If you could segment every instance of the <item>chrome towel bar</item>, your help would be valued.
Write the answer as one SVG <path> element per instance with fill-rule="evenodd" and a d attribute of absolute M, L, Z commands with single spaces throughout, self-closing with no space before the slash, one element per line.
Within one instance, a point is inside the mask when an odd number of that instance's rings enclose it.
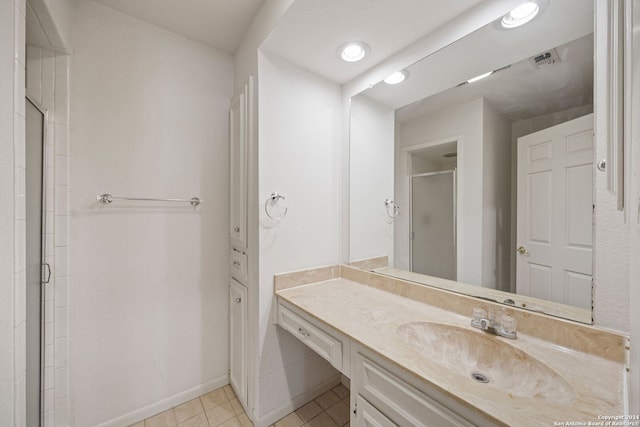
<path fill-rule="evenodd" d="M 106 194 L 97 195 L 97 202 L 104 204 L 109 204 L 116 200 L 146 201 L 153 201 L 176 202 L 185 202 L 190 204 L 195 207 L 199 205 L 203 201 L 197 197 L 193 197 L 190 199 L 184 199 L 162 198 L 151 198 L 129 197 L 121 197 L 113 196 L 110 194 L 104 193 Z"/>

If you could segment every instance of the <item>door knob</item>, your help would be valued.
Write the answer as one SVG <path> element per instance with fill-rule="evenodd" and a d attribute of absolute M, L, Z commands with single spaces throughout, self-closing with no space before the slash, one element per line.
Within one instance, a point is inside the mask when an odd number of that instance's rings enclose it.
<path fill-rule="evenodd" d="M 242 302 L 241 298 L 235 298 L 235 302 L 238 304 Z"/>
<path fill-rule="evenodd" d="M 529 253 L 528 252 L 524 246 L 519 246 L 516 251 L 521 255 L 525 255 Z"/>

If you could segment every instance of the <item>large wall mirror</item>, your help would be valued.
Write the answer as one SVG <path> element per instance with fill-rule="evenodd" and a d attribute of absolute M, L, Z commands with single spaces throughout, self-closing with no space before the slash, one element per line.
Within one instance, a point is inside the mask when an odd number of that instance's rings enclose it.
<path fill-rule="evenodd" d="M 593 201 L 594 146 L 593 141 L 594 14 L 592 2 L 581 0 L 541 0 L 539 14 L 526 25 L 506 30 L 499 19 L 401 71 L 405 80 L 396 84 L 381 82 L 351 98 L 350 147 L 350 259 L 353 265 L 389 275 L 587 323 L 592 319 Z"/>

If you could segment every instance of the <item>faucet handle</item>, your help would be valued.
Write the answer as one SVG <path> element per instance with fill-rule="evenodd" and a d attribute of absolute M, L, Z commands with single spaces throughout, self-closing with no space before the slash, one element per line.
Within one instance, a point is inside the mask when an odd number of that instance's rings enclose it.
<path fill-rule="evenodd" d="M 479 326 L 482 320 L 487 319 L 487 312 L 485 309 L 479 308 L 474 308 L 473 311 L 472 320 L 472 324 L 478 326 Z"/>
<path fill-rule="evenodd" d="M 499 323 L 500 321 L 500 329 L 503 336 L 508 337 L 515 337 L 516 335 L 517 320 L 513 317 L 504 313 L 500 318 Z"/>
<path fill-rule="evenodd" d="M 481 308 L 474 308 L 473 311 L 473 319 L 479 321 L 479 320 L 487 318 L 487 312 L 485 309 Z"/>

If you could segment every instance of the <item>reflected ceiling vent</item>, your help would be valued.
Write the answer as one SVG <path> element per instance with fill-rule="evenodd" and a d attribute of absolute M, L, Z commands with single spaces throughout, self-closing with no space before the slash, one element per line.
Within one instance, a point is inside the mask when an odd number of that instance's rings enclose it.
<path fill-rule="evenodd" d="M 530 60 L 538 69 L 550 65 L 552 65 L 561 61 L 557 51 L 555 48 L 550 50 L 530 58 Z"/>

